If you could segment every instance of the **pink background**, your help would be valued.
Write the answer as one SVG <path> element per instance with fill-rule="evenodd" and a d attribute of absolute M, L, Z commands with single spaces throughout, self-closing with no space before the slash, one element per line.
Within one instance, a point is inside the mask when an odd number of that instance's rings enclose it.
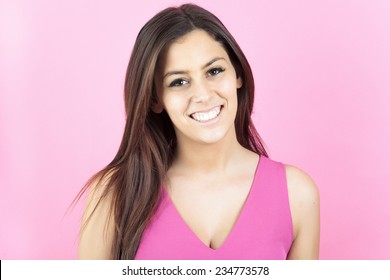
<path fill-rule="evenodd" d="M 308 172 L 315 179 L 321 194 L 321 259 L 390 259 L 390 174 L 390 1 L 368 1 L 344 0 L 318 1 L 306 0 L 284 1 L 217 1 L 199 0 L 194 2 L 211 10 L 225 23 L 242 47 L 253 67 L 257 86 L 254 119 L 273 159 L 296 165 Z M 88 178 L 112 159 L 119 145 L 124 121 L 122 90 L 127 63 L 137 33 L 144 23 L 159 10 L 181 1 L 158 1 L 144 0 L 137 4 L 132 1 L 62 1 L 40 0 L 32 1 L 0 0 L 0 259 L 72 259 L 77 257 L 77 236 L 83 204 L 68 212 L 67 207 Z"/>

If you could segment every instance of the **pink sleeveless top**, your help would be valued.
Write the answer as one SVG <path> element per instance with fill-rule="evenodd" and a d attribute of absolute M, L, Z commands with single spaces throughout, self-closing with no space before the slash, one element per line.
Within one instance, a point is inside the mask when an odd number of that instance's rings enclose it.
<path fill-rule="evenodd" d="M 286 259 L 293 240 L 292 222 L 288 197 L 285 168 L 283 164 L 273 161 L 261 155 L 249 194 L 237 220 L 228 236 L 220 247 L 216 249 L 209 248 L 195 235 L 181 217 L 164 189 L 159 206 L 154 216 L 143 234 L 135 259 L 158 260 L 207 260 L 216 259 L 220 260 L 235 259 L 244 259 L 248 260 L 265 259 L 269 260 Z"/>

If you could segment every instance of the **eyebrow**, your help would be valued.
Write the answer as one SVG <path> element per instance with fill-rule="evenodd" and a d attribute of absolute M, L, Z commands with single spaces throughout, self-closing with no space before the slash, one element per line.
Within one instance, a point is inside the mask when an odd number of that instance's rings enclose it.
<path fill-rule="evenodd" d="M 189 72 L 185 71 L 170 71 L 166 73 L 163 77 L 163 79 L 164 79 L 169 76 L 174 75 L 186 74 Z M 214 58 L 205 64 L 202 68 L 202 69 L 206 68 L 211 65 L 215 62 L 219 60 L 225 60 L 225 58 L 221 57 L 216 57 Z"/>

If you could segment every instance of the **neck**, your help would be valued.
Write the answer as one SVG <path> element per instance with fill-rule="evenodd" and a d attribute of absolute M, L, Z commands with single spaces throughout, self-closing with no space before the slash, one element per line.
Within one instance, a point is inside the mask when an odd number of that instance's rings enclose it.
<path fill-rule="evenodd" d="M 238 143 L 236 137 L 225 140 L 223 140 L 217 143 L 209 144 L 192 143 L 189 145 L 180 145 L 180 141 L 178 144 L 176 157 L 172 167 L 178 170 L 191 170 L 191 174 L 201 174 L 226 172 L 230 168 L 239 162 L 237 159 L 247 150 Z"/>

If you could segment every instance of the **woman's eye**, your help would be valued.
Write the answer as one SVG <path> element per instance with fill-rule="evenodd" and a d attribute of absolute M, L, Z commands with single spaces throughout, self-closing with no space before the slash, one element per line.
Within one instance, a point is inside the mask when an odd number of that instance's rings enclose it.
<path fill-rule="evenodd" d="M 179 87 L 184 85 L 188 83 L 189 82 L 183 79 L 176 79 L 170 83 L 169 86 L 170 87 Z"/>
<path fill-rule="evenodd" d="M 217 68 L 213 68 L 208 71 L 207 74 L 209 76 L 214 76 L 219 74 L 223 72 L 224 70 L 225 72 L 225 69 L 218 67 Z"/>

